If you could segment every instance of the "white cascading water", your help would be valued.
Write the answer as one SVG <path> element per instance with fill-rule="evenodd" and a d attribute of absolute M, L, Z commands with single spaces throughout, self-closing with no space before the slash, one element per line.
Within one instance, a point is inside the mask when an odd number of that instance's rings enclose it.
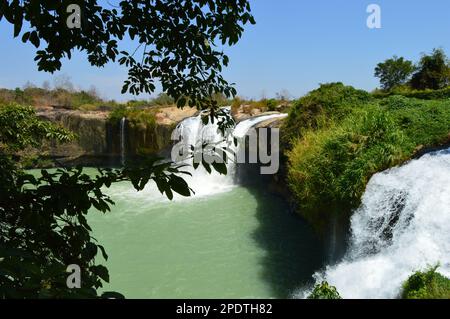
<path fill-rule="evenodd" d="M 261 116 L 249 118 L 249 119 L 239 122 L 236 126 L 233 132 L 233 136 L 237 138 L 241 138 L 244 137 L 250 128 L 260 123 L 270 119 L 282 118 L 286 118 L 287 114 L 277 113 L 275 114 L 261 115 Z"/>
<path fill-rule="evenodd" d="M 314 275 L 316 282 L 327 281 L 336 288 L 343 298 L 397 298 L 401 292 L 402 283 L 415 271 L 439 264 L 438 272 L 450 278 L 450 149 L 427 154 L 404 165 L 374 175 L 368 184 L 360 207 L 351 218 L 351 237 L 348 252 L 341 262 L 335 265 L 326 267 L 324 271 Z M 297 294 L 297 297 L 305 297 L 310 291 L 304 290 Z"/>
<path fill-rule="evenodd" d="M 227 191 L 231 189 L 234 186 L 232 174 L 222 175 L 213 170 L 210 175 L 201 165 L 195 170 L 192 166 L 192 158 L 185 161 L 188 166 L 183 170 L 191 172 L 192 176 L 183 175 L 183 177 L 194 191 L 196 197 L 210 195 Z M 223 140 L 222 134 L 220 133 L 217 122 L 213 123 L 203 124 L 201 114 L 197 115 L 199 116 L 190 117 L 179 123 L 172 134 L 172 138 L 175 140 L 181 139 L 183 143 L 194 146 L 203 144 L 204 143 L 216 143 Z M 233 167 L 230 165 L 227 167 L 231 174 Z"/>
<path fill-rule="evenodd" d="M 235 186 L 234 173 L 235 175 L 235 163 L 231 162 L 227 164 L 228 175 L 221 175 L 213 170 L 210 175 L 201 165 L 195 170 L 192 168 L 188 169 L 193 175 L 184 177 L 189 185 L 195 192 L 195 196 L 204 196 L 227 191 Z M 174 137 L 181 137 L 184 142 L 191 145 L 198 145 L 206 142 L 215 143 L 222 141 L 224 139 L 219 129 L 217 122 L 204 125 L 202 122 L 201 115 L 188 118 L 179 123 L 174 133 Z M 238 139 L 243 138 L 251 127 L 266 120 L 285 117 L 288 115 L 276 113 L 278 114 L 270 114 L 252 118 L 239 122 L 234 128 L 232 136 Z M 233 147 L 233 143 L 230 143 L 234 151 L 237 151 L 237 147 Z M 229 112 L 230 108 L 224 108 Z M 192 163 L 192 160 L 185 162 Z"/>
<path fill-rule="evenodd" d="M 183 197 L 174 193 L 174 200 L 188 200 L 194 197 L 198 198 L 229 191 L 236 186 L 234 177 L 235 169 L 235 163 L 230 162 L 227 166 L 228 171 L 227 175 L 221 175 L 213 169 L 210 175 L 201 165 L 196 169 L 191 166 L 182 169 L 190 172 L 193 176 L 182 175 L 190 187 L 194 190 L 195 194 L 190 197 Z M 184 142 L 191 145 L 198 145 L 204 142 L 218 142 L 223 140 L 222 134 L 220 133 L 217 122 L 204 125 L 200 115 L 187 118 L 180 122 L 173 133 L 173 137 L 178 139 L 180 136 Z M 161 195 L 153 183 L 149 183 L 143 192 L 136 192 L 124 184 L 123 188 L 117 187 L 118 193 L 113 195 L 119 199 L 133 197 L 154 202 L 159 201 L 165 202 L 168 199 Z M 288 115 L 276 113 L 252 118 L 239 122 L 236 126 L 232 135 L 238 139 L 244 137 L 249 129 L 259 123 L 274 118 L 281 118 Z M 121 144 L 125 139 L 122 135 L 124 133 L 125 121 L 121 121 Z M 185 162 L 192 165 L 192 159 Z M 121 150 L 125 150 L 125 145 L 121 145 Z M 125 154 L 123 154 L 123 159 L 125 158 Z"/>

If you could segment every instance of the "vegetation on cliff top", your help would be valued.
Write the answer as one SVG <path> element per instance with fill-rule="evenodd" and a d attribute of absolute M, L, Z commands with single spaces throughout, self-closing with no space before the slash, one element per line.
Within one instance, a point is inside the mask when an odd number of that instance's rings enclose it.
<path fill-rule="evenodd" d="M 106 100 L 101 98 L 94 85 L 88 90 L 76 90 L 71 82 L 69 78 L 63 77 L 63 80 L 56 78 L 53 88 L 47 83 L 43 83 L 42 87 L 38 87 L 31 83 L 25 84 L 23 88 L 16 88 L 13 90 L 0 88 L 0 104 L 14 103 L 38 107 L 51 107 L 84 111 L 107 110 L 114 110 L 117 108 L 126 107 L 139 109 L 142 108 L 174 105 L 175 101 L 165 93 L 161 93 L 154 98 L 148 99 L 136 99 L 121 103 L 111 100 Z"/>
<path fill-rule="evenodd" d="M 370 177 L 375 173 L 401 163 L 411 158 L 419 148 L 438 145 L 449 140 L 450 124 L 450 100 L 421 100 L 398 96 L 376 99 L 368 93 L 337 83 L 324 85 L 296 102 L 285 124 L 284 139 L 289 146 L 288 157 L 288 183 L 301 214 L 320 227 L 330 214 L 348 212 L 359 205 L 361 196 Z"/>

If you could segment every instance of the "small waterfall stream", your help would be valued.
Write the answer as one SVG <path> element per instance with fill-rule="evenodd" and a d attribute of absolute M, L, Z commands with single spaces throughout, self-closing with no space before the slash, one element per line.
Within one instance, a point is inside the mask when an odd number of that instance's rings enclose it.
<path fill-rule="evenodd" d="M 395 298 L 399 296 L 403 282 L 415 271 L 439 264 L 438 271 L 449 278 L 450 274 L 450 149 L 427 154 L 418 159 L 412 160 L 404 165 L 374 175 L 368 183 L 361 205 L 351 218 L 351 237 L 348 252 L 341 262 L 327 267 L 324 271 L 314 274 L 317 282 L 324 280 L 335 286 L 343 298 Z M 299 293 L 297 297 L 304 297 L 309 293 L 306 289 Z"/>

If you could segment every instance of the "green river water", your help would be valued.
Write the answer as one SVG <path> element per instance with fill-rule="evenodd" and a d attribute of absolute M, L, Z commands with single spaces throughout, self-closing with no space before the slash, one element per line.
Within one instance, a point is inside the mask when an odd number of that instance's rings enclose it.
<path fill-rule="evenodd" d="M 116 203 L 111 212 L 104 215 L 98 212 L 90 213 L 90 222 L 94 231 L 94 235 L 107 250 L 109 258 L 106 264 L 110 272 L 110 283 L 103 288 L 120 292 L 128 298 L 287 298 L 298 288 L 312 280 L 311 276 L 320 266 L 323 261 L 322 247 L 312 231 L 301 219 L 289 212 L 288 207 L 282 199 L 265 191 L 264 187 L 247 187 L 219 184 L 218 190 L 206 180 L 200 179 L 199 187 L 208 190 L 193 198 L 177 198 L 171 202 L 165 199 L 152 187 L 141 192 L 134 191 L 129 183 L 116 184 L 106 191 Z"/>

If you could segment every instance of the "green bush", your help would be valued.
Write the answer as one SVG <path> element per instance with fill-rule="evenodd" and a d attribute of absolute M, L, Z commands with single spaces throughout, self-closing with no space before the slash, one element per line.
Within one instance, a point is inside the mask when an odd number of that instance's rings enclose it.
<path fill-rule="evenodd" d="M 329 284 L 325 281 L 320 284 L 317 284 L 312 292 L 307 298 L 310 299 L 342 299 L 337 290 L 334 286 L 329 285 Z"/>
<path fill-rule="evenodd" d="M 402 298 L 407 299 L 450 299 L 450 279 L 445 277 L 437 272 L 436 271 L 438 267 L 436 266 L 424 272 L 417 271 L 412 275 L 407 280 L 403 285 Z"/>
<path fill-rule="evenodd" d="M 122 118 L 126 118 L 130 124 L 134 126 L 153 127 L 156 125 L 156 120 L 155 115 L 159 109 L 157 108 L 151 108 L 139 109 L 127 107 L 123 105 L 119 105 L 121 106 L 116 107 L 110 112 L 109 117 L 109 121 L 113 123 L 118 123 Z"/>
<path fill-rule="evenodd" d="M 276 109 L 276 107 L 278 103 L 277 103 L 278 101 L 274 99 L 268 99 L 267 101 L 266 99 L 266 104 L 268 111 L 275 111 Z"/>
<path fill-rule="evenodd" d="M 396 123 L 412 143 L 416 146 L 435 146 L 444 142 L 448 142 L 450 130 L 450 100 L 436 100 L 428 101 L 413 99 L 409 99 L 409 103 L 405 102 L 404 107 L 394 110 L 391 104 L 385 104 L 385 107 L 391 110 L 391 113 Z"/>
<path fill-rule="evenodd" d="M 283 135 L 282 137 L 285 143 L 290 144 L 296 138 L 302 135 L 305 131 L 317 129 L 324 127 L 335 120 L 341 119 L 354 109 L 355 107 L 369 103 L 372 99 L 371 95 L 367 92 L 339 83 L 331 83 L 327 84 L 323 84 L 317 89 L 312 91 L 308 94 L 295 102 L 291 109 L 282 131 Z"/>
<path fill-rule="evenodd" d="M 114 123 L 120 121 L 122 118 L 127 116 L 129 111 L 125 105 L 120 105 L 116 107 L 109 113 L 109 120 Z"/>

